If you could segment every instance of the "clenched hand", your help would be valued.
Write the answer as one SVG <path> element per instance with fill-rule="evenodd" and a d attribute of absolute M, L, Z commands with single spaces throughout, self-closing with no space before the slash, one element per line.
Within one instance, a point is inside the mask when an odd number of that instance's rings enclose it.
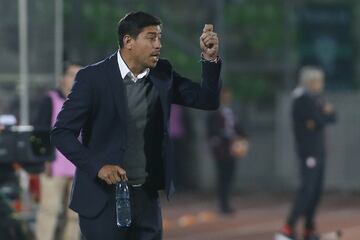
<path fill-rule="evenodd" d="M 106 165 L 102 167 L 98 173 L 98 177 L 103 180 L 108 184 L 114 184 L 120 181 L 125 181 L 129 180 L 127 178 L 126 171 L 120 167 L 116 165 Z"/>
<path fill-rule="evenodd" d="M 202 55 L 204 59 L 209 60 L 214 60 L 218 57 L 219 45 L 219 41 L 217 35 L 213 30 L 213 25 L 211 24 L 205 24 L 202 35 L 200 37 L 200 47 L 202 51 Z"/>

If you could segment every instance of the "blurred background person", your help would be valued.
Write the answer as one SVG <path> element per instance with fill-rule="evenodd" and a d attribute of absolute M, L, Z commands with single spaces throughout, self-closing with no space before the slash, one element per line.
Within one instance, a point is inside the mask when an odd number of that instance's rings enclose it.
<path fill-rule="evenodd" d="M 69 192 L 75 171 L 75 166 L 69 161 L 57 150 L 55 150 L 55 159 L 45 163 L 45 170 L 40 177 L 40 199 L 35 232 L 37 240 L 53 240 L 59 233 L 63 240 L 77 240 L 80 236 L 80 231 L 78 225 L 78 219 L 77 214 L 67 207 Z M 54 124 L 57 116 L 66 98 L 70 92 L 76 75 L 80 68 L 78 64 L 70 62 L 65 64 L 62 78 L 61 78 L 57 89 L 49 91 L 44 98 L 40 106 L 35 126 L 50 129 Z M 59 216 L 64 213 L 64 219 L 63 224 L 59 224 Z"/>
<path fill-rule="evenodd" d="M 231 214 L 235 212 L 235 210 L 230 203 L 230 197 L 234 181 L 235 172 L 238 158 L 242 158 L 247 154 L 248 146 L 248 137 L 244 130 L 236 120 L 236 118 L 231 106 L 233 98 L 231 91 L 228 89 L 223 89 L 221 95 L 221 104 L 219 110 L 212 113 L 209 116 L 207 124 L 209 142 L 212 153 L 215 160 L 217 175 L 217 196 L 219 203 L 219 209 L 222 214 Z"/>
<path fill-rule="evenodd" d="M 188 169 L 191 168 L 191 161 L 193 156 L 189 155 L 190 150 L 189 146 L 191 141 L 190 137 L 188 117 L 184 108 L 180 105 L 172 104 L 170 116 L 170 137 L 173 143 L 174 150 L 175 168 L 175 183 L 177 187 L 177 190 L 186 190 L 191 189 L 192 184 Z"/>
<path fill-rule="evenodd" d="M 296 239 L 295 226 L 300 217 L 304 217 L 305 223 L 303 235 L 303 240 L 315 240 L 320 239 L 316 232 L 315 217 L 317 208 L 322 194 L 324 178 L 325 162 L 326 157 L 325 144 L 325 130 L 327 125 L 335 122 L 336 118 L 333 106 L 323 98 L 322 94 L 324 86 L 324 73 L 322 69 L 310 66 L 305 66 L 300 71 L 299 79 L 300 83 L 293 93 L 292 115 L 294 135 L 299 163 L 301 182 L 295 201 L 286 223 L 281 232 L 285 236 L 289 239 Z"/>

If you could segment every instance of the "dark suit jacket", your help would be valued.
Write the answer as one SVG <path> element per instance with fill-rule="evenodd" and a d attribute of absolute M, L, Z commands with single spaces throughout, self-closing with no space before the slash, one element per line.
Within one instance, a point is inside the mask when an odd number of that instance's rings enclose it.
<path fill-rule="evenodd" d="M 295 139 L 297 151 L 298 154 L 301 159 L 305 159 L 311 156 L 316 158 L 321 159 L 325 156 L 325 136 L 324 132 L 326 125 L 336 122 L 336 117 L 335 113 L 327 114 L 323 113 L 323 99 L 319 96 L 313 96 L 307 93 L 305 93 L 300 96 L 295 98 L 292 105 L 292 111 L 293 127 L 295 135 Z M 313 121 L 315 125 L 313 129 L 309 129 L 305 123 L 310 120 Z"/>
<path fill-rule="evenodd" d="M 51 139 L 53 143 L 77 168 L 70 200 L 70 208 L 82 215 L 88 217 L 96 216 L 103 208 L 112 194 L 113 188 L 97 177 L 98 172 L 105 164 L 113 164 L 121 166 L 126 148 L 127 137 L 126 128 L 127 114 L 126 97 L 124 91 L 124 87 L 117 61 L 116 53 L 108 58 L 96 64 L 87 67 L 79 71 L 76 77 L 74 86 L 58 117 L 57 121 L 51 133 Z M 173 180 L 173 161 L 171 157 L 171 144 L 169 138 L 169 117 L 171 103 L 207 110 L 216 110 L 219 106 L 219 93 L 221 84 L 219 80 L 220 75 L 221 63 L 202 62 L 202 84 L 194 83 L 175 72 L 167 60 L 159 60 L 157 66 L 149 72 L 149 77 L 158 93 L 161 106 L 159 116 L 162 131 L 153 136 L 155 144 L 153 149 L 159 153 L 152 156 L 159 156 L 161 164 L 156 167 L 168 197 L 174 191 Z M 77 140 L 81 131 L 81 141 Z M 147 159 L 151 162 L 156 159 Z"/>

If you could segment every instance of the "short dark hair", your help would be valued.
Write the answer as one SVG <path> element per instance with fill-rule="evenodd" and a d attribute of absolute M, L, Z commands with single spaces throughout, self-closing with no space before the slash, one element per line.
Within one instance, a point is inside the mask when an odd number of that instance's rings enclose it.
<path fill-rule="evenodd" d="M 123 39 L 125 35 L 129 35 L 133 38 L 136 38 L 143 29 L 144 28 L 150 26 L 156 26 L 161 25 L 161 23 L 160 19 L 149 14 L 141 11 L 137 11 L 139 12 L 131 12 L 125 15 L 125 17 L 120 20 L 118 24 L 118 40 L 120 48 L 123 48 Z"/>

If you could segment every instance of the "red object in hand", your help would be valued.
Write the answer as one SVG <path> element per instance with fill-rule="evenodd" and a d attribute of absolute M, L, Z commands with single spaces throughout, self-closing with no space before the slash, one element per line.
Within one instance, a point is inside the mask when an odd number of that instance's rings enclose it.
<path fill-rule="evenodd" d="M 37 174 L 30 174 L 29 177 L 29 191 L 31 195 L 34 200 L 34 201 L 39 202 L 40 198 L 40 182 L 39 175 Z"/>

